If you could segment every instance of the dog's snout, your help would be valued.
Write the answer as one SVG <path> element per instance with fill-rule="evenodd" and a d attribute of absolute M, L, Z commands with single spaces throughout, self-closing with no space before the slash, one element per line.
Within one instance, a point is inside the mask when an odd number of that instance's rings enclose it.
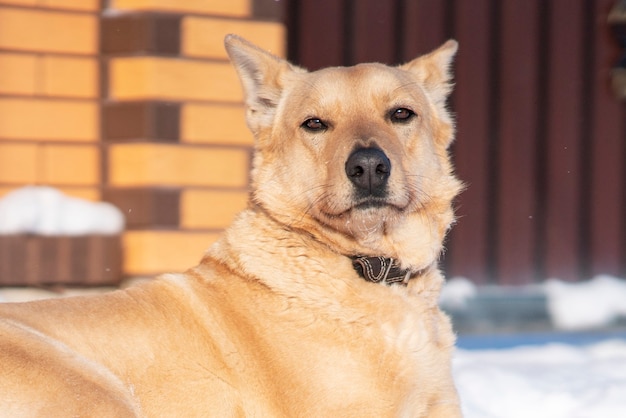
<path fill-rule="evenodd" d="M 375 148 L 360 148 L 352 152 L 347 160 L 345 166 L 346 174 L 351 182 L 360 190 L 373 195 L 379 194 L 384 190 L 391 171 L 391 162 L 382 150 Z"/>

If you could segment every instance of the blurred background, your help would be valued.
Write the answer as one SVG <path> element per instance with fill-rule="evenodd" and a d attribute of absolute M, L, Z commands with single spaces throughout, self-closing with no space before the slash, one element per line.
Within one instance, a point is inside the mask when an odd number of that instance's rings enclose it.
<path fill-rule="evenodd" d="M 530 285 L 554 278 L 573 283 L 602 274 L 626 277 L 626 213 L 625 8 L 620 0 L 197 0 L 0 0 L 0 200 L 24 186 L 52 186 L 69 197 L 114 204 L 125 217 L 125 228 L 104 240 L 99 233 L 86 232 L 70 238 L 60 229 L 39 234 L 27 229 L 0 235 L 0 284 L 114 284 L 126 277 L 145 276 L 192 267 L 246 201 L 252 139 L 244 124 L 241 89 L 221 44 L 225 33 L 238 33 L 270 51 L 308 69 L 370 61 L 399 64 L 433 49 L 450 37 L 461 42 L 455 66 L 456 89 L 449 103 L 457 118 L 458 135 L 452 150 L 458 174 L 469 186 L 457 201 L 459 219 L 451 234 L 441 263 L 448 277 L 463 277 L 475 285 Z"/>
<path fill-rule="evenodd" d="M 461 44 L 455 65 L 456 88 L 449 102 L 457 121 L 457 139 L 451 149 L 459 176 L 469 187 L 457 200 L 458 223 L 450 233 L 441 263 L 448 279 L 440 305 L 451 315 L 458 337 L 453 370 L 467 418 L 623 416 L 626 375 L 626 35 L 626 0 L 0 0 L 0 302 L 107 291 L 130 281 L 191 267 L 246 204 L 253 139 L 245 126 L 241 89 L 222 46 L 224 34 L 237 33 L 275 54 L 309 69 L 368 61 L 399 64 L 435 48 L 451 37 Z"/>

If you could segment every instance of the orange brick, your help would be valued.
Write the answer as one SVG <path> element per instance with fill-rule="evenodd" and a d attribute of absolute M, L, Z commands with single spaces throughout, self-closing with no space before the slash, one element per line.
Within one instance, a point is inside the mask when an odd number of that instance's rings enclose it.
<path fill-rule="evenodd" d="M 96 54 L 98 47 L 98 20 L 96 15 L 4 8 L 0 8 L 0 48 L 24 50 L 28 51 L 74 53 L 79 54 Z"/>
<path fill-rule="evenodd" d="M 74 141 L 94 141 L 98 139 L 99 121 L 98 107 L 96 102 L 84 102 L 56 100 L 18 99 L 0 98 L 0 138 L 15 139 L 28 139 Z"/>
<path fill-rule="evenodd" d="M 94 98 L 98 97 L 99 91 L 99 72 L 98 63 L 95 58 L 63 57 L 55 56 L 45 56 L 42 63 L 43 69 L 43 89 L 42 94 L 52 96 L 64 96 L 82 98 Z"/>
<path fill-rule="evenodd" d="M 241 88 L 234 69 L 227 63 L 212 63 L 164 58 L 146 57 L 114 58 L 110 63 L 110 95 L 112 99 L 122 100 L 145 99 L 218 101 L 241 102 L 242 98 Z"/>
<path fill-rule="evenodd" d="M 196 229 L 221 229 L 230 225 L 235 215 L 246 207 L 248 196 L 248 192 L 232 191 L 215 191 L 193 190 L 184 190 L 181 196 L 181 225 L 183 228 Z"/>
<path fill-rule="evenodd" d="M 79 198 L 84 199 L 91 201 L 101 201 L 101 195 L 99 187 L 79 187 L 53 186 L 57 188 L 66 195 Z"/>
<path fill-rule="evenodd" d="M 62 57 L 49 55 L 41 57 L 29 54 L 14 54 L 6 53 L 0 55 L 0 71 L 2 75 L 0 79 L 0 93 L 10 94 L 62 96 L 85 98 L 96 98 L 98 94 L 98 64 L 95 58 Z"/>
<path fill-rule="evenodd" d="M 57 8 L 64 9 L 68 9 L 80 11 L 91 11 L 95 12 L 100 10 L 100 0 L 40 0 L 39 6 L 44 7 Z"/>
<path fill-rule="evenodd" d="M 53 185 L 94 185 L 99 184 L 100 178 L 100 155 L 99 148 L 94 146 L 70 145 L 51 145 L 47 144 L 42 146 L 42 174 L 40 181 L 46 184 Z"/>
<path fill-rule="evenodd" d="M 35 93 L 36 85 L 36 65 L 37 61 L 34 55 L 16 54 L 5 53 L 0 55 L 0 93 L 5 94 L 20 94 L 31 95 Z"/>
<path fill-rule="evenodd" d="M 213 233 L 198 233 L 167 231 L 128 231 L 123 234 L 124 256 L 124 274 L 133 276 L 152 275 L 168 272 L 180 272 L 198 264 L 204 253 L 212 243 L 216 241 L 220 234 Z"/>
<path fill-rule="evenodd" d="M 230 0 L 226 1 L 222 0 L 187 0 L 183 1 L 179 0 L 110 0 L 110 8 L 115 9 L 142 10 L 189 13 L 212 14 L 243 17 L 251 14 L 251 0 Z"/>
<path fill-rule="evenodd" d="M 181 140 L 185 142 L 194 143 L 209 143 L 228 144 L 251 145 L 254 143 L 253 137 L 246 124 L 245 117 L 245 110 L 243 106 L 228 106 L 196 104 L 186 104 L 182 106 L 181 117 Z"/>
<path fill-rule="evenodd" d="M 223 43 L 224 35 L 231 33 L 235 33 L 245 38 L 252 40 L 259 46 L 278 56 L 284 56 L 286 35 L 283 24 L 270 22 L 218 19 L 214 18 L 184 17 L 182 24 L 182 50 L 183 54 L 196 57 L 205 57 L 226 59 L 227 55 Z"/>
<path fill-rule="evenodd" d="M 38 6 L 39 0 L 2 0 L 3 5 L 4 4 L 14 5 L 25 6 Z"/>
<path fill-rule="evenodd" d="M 32 184 L 37 182 L 38 178 L 38 147 L 34 144 L 16 144 L 0 143 L 0 182 L 5 183 Z"/>
<path fill-rule="evenodd" d="M 84 11 L 95 11 L 99 10 L 99 0 L 1 0 L 1 3 L 5 4 L 9 4 L 22 6 L 56 8 L 77 10 Z"/>
<path fill-rule="evenodd" d="M 123 187 L 152 185 L 171 186 L 207 186 L 246 187 L 248 179 L 249 153 L 245 150 L 212 148 L 206 147 L 189 147 L 159 144 L 116 144 L 109 147 L 109 177 L 111 185 Z"/>

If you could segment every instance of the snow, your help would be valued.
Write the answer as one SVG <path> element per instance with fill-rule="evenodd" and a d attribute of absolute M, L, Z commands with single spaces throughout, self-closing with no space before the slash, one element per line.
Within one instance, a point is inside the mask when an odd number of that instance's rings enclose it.
<path fill-rule="evenodd" d="M 619 318 L 626 318 L 626 280 L 604 275 L 599 275 L 590 280 L 572 283 L 553 279 L 549 280 L 544 283 L 517 287 L 514 291 L 518 294 L 543 294 L 546 298 L 548 311 L 553 326 L 560 330 L 580 330 L 610 326 Z M 479 293 L 479 288 L 469 280 L 458 276 L 448 281 L 442 290 L 440 301 L 442 306 L 461 310 L 466 304 Z"/>
<path fill-rule="evenodd" d="M 545 418 L 620 418 L 626 415 L 626 340 L 608 340 L 587 346 L 579 346 L 559 344 L 548 344 L 541 346 L 524 346 L 503 350 L 457 350 L 453 364 L 454 375 L 461 401 L 465 418 L 513 418 L 522 417 Z"/>
<path fill-rule="evenodd" d="M 123 230 L 125 222 L 123 214 L 114 206 L 105 202 L 92 202 L 65 195 L 58 190 L 50 187 L 40 186 L 28 186 L 12 191 L 0 199 L 0 235 L 13 234 L 70 235 L 103 234 L 108 235 L 117 234 Z"/>
<path fill-rule="evenodd" d="M 556 331 L 543 335 L 515 335 L 509 339 L 518 345 L 503 349 L 492 348 L 507 345 L 502 343 L 502 335 L 494 336 L 478 335 L 460 336 L 459 343 L 464 349 L 458 348 L 453 361 L 454 375 L 461 399 L 465 418 L 513 418 L 522 417 L 545 418 L 620 418 L 626 416 L 626 332 L 614 333 L 601 330 L 614 324 L 617 318 L 626 317 L 626 281 L 608 276 L 597 276 L 591 280 L 578 283 L 568 283 L 557 280 L 550 280 L 544 284 L 521 287 L 517 291 L 545 295 L 549 314 Z M 481 291 L 465 278 L 456 278 L 449 281 L 442 292 L 441 301 L 444 306 L 462 308 Z M 581 344 L 591 335 L 595 336 L 593 343 Z M 545 341 L 550 340 L 572 341 L 568 344 Z M 616 333 L 622 338 L 611 338 Z M 605 333 L 609 338 L 600 338 Z"/>
<path fill-rule="evenodd" d="M 544 285 L 548 300 L 548 308 L 553 323 L 557 328 L 566 330 L 598 327 L 610 324 L 620 317 L 626 317 L 626 281 L 604 275 L 600 275 L 587 282 L 575 283 L 567 283 L 556 280 L 550 280 Z"/>
<path fill-rule="evenodd" d="M 440 297 L 440 304 L 443 306 L 447 306 L 456 309 L 462 309 L 466 307 L 469 300 L 476 296 L 477 292 L 477 288 L 475 284 L 466 278 L 459 277 L 449 280 L 443 288 Z"/>

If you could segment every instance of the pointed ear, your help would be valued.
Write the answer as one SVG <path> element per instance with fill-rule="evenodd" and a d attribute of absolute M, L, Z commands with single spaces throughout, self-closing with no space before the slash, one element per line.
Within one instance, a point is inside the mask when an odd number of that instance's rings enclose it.
<path fill-rule="evenodd" d="M 435 50 L 425 55 L 419 57 L 399 67 L 413 73 L 431 96 L 436 103 L 443 103 L 452 89 L 452 75 L 450 69 L 451 64 L 458 48 L 458 43 L 454 40 L 449 40 Z"/>
<path fill-rule="evenodd" d="M 238 74 L 243 88 L 247 110 L 247 122 L 254 134 L 259 127 L 271 125 L 275 112 L 283 91 L 285 74 L 293 72 L 296 68 L 286 61 L 267 52 L 238 36 L 230 34 L 225 37 L 225 48 Z"/>

